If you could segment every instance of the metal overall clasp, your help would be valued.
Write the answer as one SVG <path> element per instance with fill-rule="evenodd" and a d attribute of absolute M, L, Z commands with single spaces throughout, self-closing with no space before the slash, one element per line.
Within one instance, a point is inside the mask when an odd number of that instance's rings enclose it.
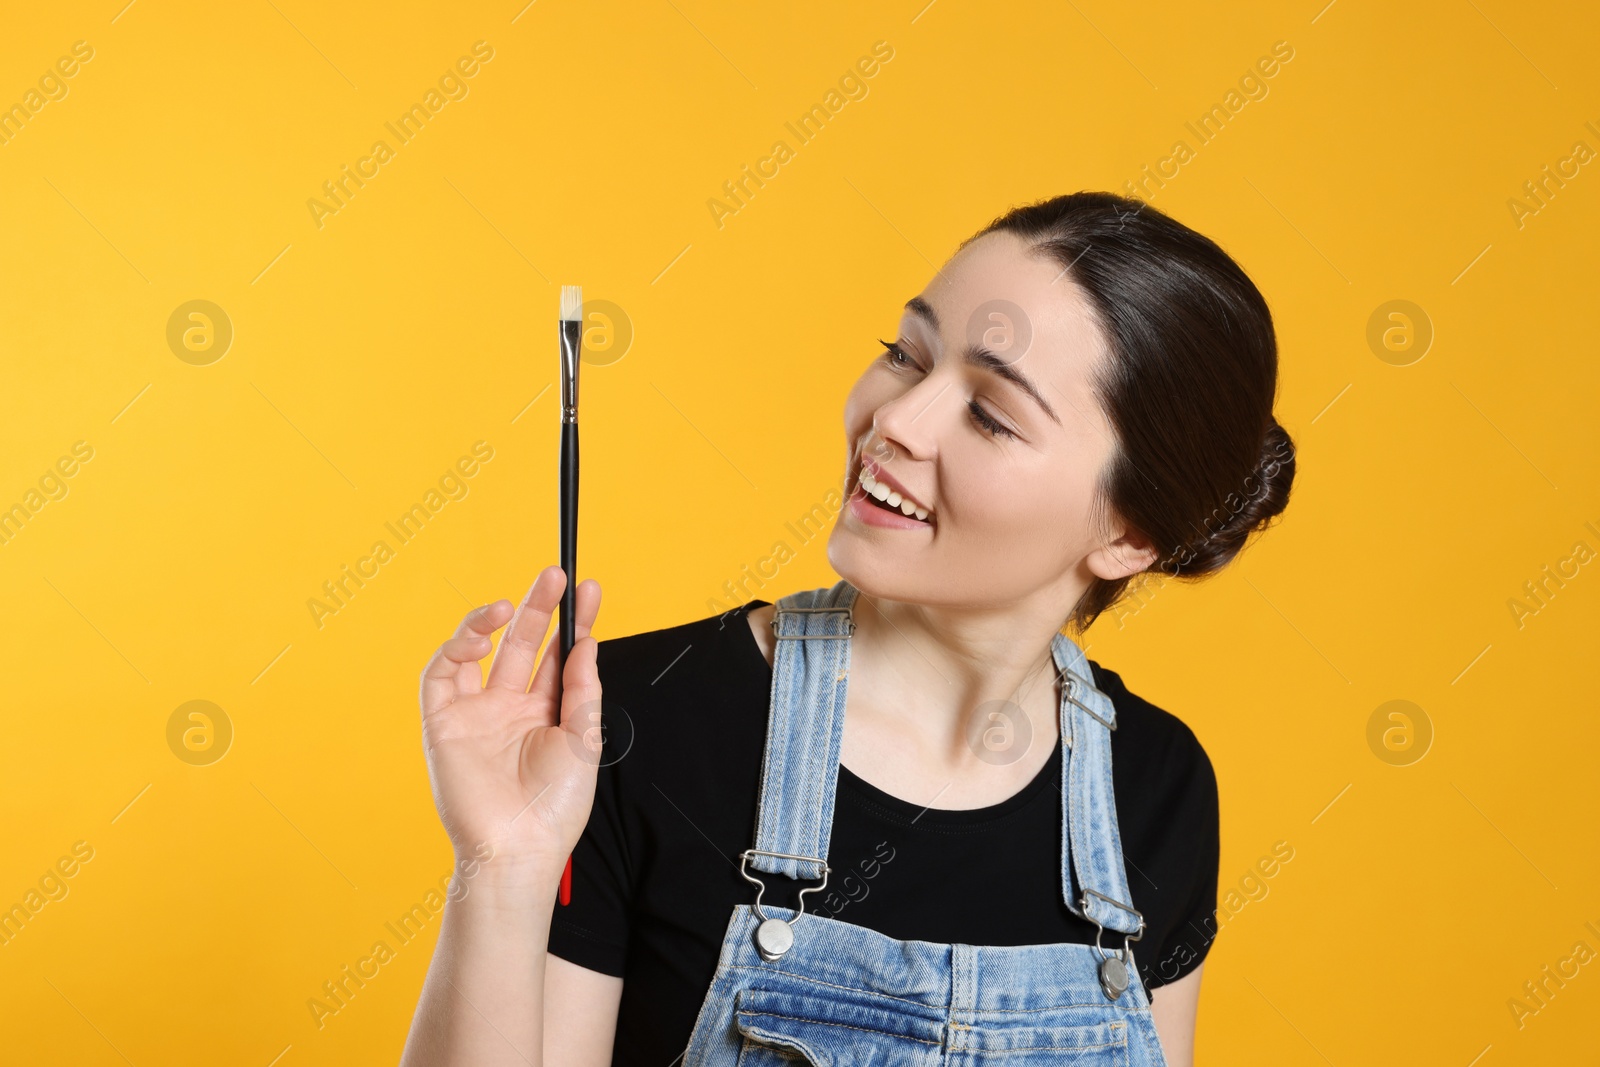
<path fill-rule="evenodd" d="M 844 634 L 826 634 L 810 633 L 784 634 L 779 631 L 779 616 L 783 614 L 823 614 L 846 613 L 851 609 L 837 607 L 814 607 L 810 608 L 777 608 L 769 624 L 777 640 L 849 640 L 855 631 L 856 625 L 852 616 L 846 619 L 847 629 Z"/>
<path fill-rule="evenodd" d="M 792 927 L 803 913 L 803 898 L 805 893 L 819 890 L 825 887 L 831 869 L 823 859 L 756 849 L 748 849 L 740 854 L 740 874 L 759 888 L 753 909 L 762 920 L 754 932 L 754 942 L 763 960 L 769 962 L 777 961 L 792 948 L 795 940 Z M 755 855 L 764 855 L 780 858 L 811 861 L 820 865 L 822 870 L 822 884 L 800 890 L 797 899 L 796 915 L 790 920 L 765 916 L 761 909 L 761 899 L 766 884 L 745 870 L 748 858 Z"/>
<path fill-rule="evenodd" d="M 1123 903 L 1086 887 L 1080 900 L 1080 908 L 1085 916 L 1096 925 L 1095 951 L 1102 957 L 1097 973 L 1103 991 L 1109 1000 L 1116 1001 L 1131 983 L 1131 943 L 1142 938 L 1145 928 L 1145 919 L 1131 904 Z M 1122 950 L 1117 955 L 1108 955 L 1100 944 L 1104 928 L 1093 916 L 1088 906 L 1091 895 L 1138 916 L 1139 924 L 1136 933 L 1126 935 Z"/>

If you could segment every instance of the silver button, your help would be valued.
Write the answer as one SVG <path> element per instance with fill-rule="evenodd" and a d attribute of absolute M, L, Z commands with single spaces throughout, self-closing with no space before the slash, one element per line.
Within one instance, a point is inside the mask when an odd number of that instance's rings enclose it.
<path fill-rule="evenodd" d="M 1108 999 L 1115 1000 L 1129 987 L 1129 974 L 1126 966 L 1119 956 L 1110 956 L 1102 960 L 1099 969 L 1099 980 Z"/>
<path fill-rule="evenodd" d="M 763 959 L 769 962 L 779 959 L 793 947 L 794 936 L 790 923 L 778 918 L 769 918 L 760 923 L 755 932 L 754 938 L 756 946 Z"/>

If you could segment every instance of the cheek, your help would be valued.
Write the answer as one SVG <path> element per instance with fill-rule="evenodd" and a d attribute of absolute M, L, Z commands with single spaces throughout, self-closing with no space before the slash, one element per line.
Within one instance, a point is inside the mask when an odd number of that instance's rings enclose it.
<path fill-rule="evenodd" d="M 948 448 L 944 454 L 944 471 L 948 482 L 945 492 L 961 505 L 949 530 L 985 546 L 987 551 L 1031 561 L 1041 555 L 1052 558 L 1075 542 L 1086 519 L 1076 495 L 1078 491 L 1055 466 L 1019 467 L 973 447 L 973 455 L 959 459 Z"/>
<path fill-rule="evenodd" d="M 993 454 L 984 457 L 981 449 L 972 449 L 977 455 L 967 457 L 958 470 L 953 470 L 956 458 L 948 449 L 946 453 L 946 493 L 960 502 L 960 525 L 988 543 L 1032 538 L 1059 508 L 1051 494 L 1040 493 L 1036 482 L 997 462 Z"/>
<path fill-rule="evenodd" d="M 856 382 L 847 397 L 844 412 L 844 420 L 847 436 L 852 443 L 859 439 L 870 427 L 874 415 L 878 408 L 898 395 L 892 382 L 883 380 L 886 376 L 876 373 L 874 368 L 869 368 Z"/>

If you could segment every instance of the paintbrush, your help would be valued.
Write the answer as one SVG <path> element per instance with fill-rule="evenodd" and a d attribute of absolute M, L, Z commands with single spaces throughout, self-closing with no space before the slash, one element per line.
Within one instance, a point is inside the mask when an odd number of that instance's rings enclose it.
<path fill-rule="evenodd" d="M 582 327 L 582 287 L 563 285 L 560 298 L 561 418 L 560 455 L 559 459 L 560 505 L 559 556 L 567 580 L 559 609 L 559 665 L 563 666 L 575 640 L 576 587 L 578 582 L 576 560 L 579 490 L 578 374 L 581 359 Z M 562 875 L 558 897 L 562 905 L 570 904 L 572 861 L 570 854 Z"/>

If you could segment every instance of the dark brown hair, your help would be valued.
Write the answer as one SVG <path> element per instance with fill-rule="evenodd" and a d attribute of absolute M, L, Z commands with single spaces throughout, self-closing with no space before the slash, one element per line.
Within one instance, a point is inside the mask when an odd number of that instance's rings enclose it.
<path fill-rule="evenodd" d="M 1241 551 L 1251 533 L 1264 528 L 1286 508 L 1295 471 L 1294 443 L 1272 415 L 1277 375 L 1277 349 L 1271 314 L 1261 293 L 1238 265 L 1216 243 L 1143 202 L 1109 193 L 1084 191 L 1019 207 L 996 219 L 961 245 L 993 232 L 1009 232 L 1058 265 L 1085 296 L 1111 354 L 1097 372 L 1092 386 L 1114 431 L 1117 445 L 1097 485 L 1096 513 L 1104 517 L 1107 507 L 1156 546 L 1161 557 L 1145 571 L 1192 580 L 1215 573 Z M 1134 575 L 1115 580 L 1095 578 L 1073 609 L 1069 624 L 1080 633 L 1123 596 Z"/>

